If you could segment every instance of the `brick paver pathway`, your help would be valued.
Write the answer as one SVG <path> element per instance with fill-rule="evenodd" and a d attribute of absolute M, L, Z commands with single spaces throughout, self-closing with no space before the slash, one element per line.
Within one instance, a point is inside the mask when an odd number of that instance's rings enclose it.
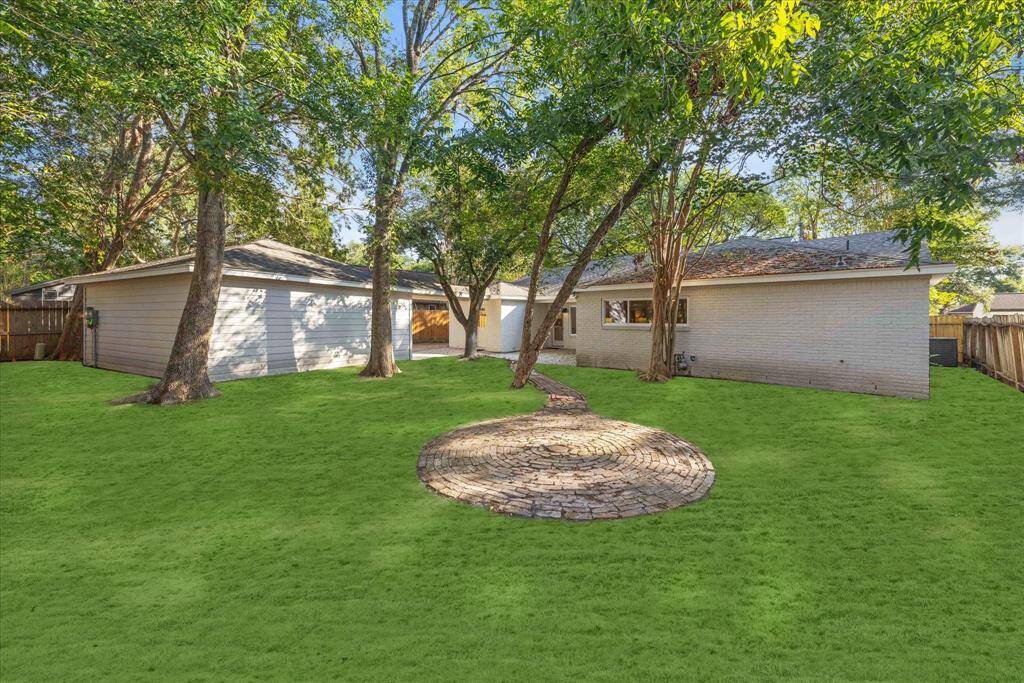
<path fill-rule="evenodd" d="M 482 422 L 448 432 L 429 442 L 421 452 L 417 470 L 422 481 L 439 494 L 507 514 L 539 518 L 559 518 L 577 520 L 612 519 L 659 512 L 706 498 L 714 480 L 714 467 L 699 449 L 672 434 L 636 424 L 606 419 L 591 413 L 581 393 L 536 372 L 530 382 L 550 395 L 546 406 L 533 414 Z"/>

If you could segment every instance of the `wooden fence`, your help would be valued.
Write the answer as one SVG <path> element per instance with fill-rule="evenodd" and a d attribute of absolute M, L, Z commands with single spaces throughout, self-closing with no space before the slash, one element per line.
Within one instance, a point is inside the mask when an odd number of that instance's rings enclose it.
<path fill-rule="evenodd" d="M 412 315 L 413 343 L 438 342 L 447 342 L 449 338 L 449 314 L 447 310 L 434 310 L 414 309 Z"/>
<path fill-rule="evenodd" d="M 56 302 L 36 302 L 26 305 L 0 303 L 0 361 L 33 360 L 36 344 L 42 342 L 46 344 L 46 355 L 53 352 L 61 334 L 65 320 L 71 309 L 71 301 L 60 301 Z"/>
<path fill-rule="evenodd" d="M 930 317 L 930 338 L 950 338 L 958 340 L 957 349 L 957 361 L 958 365 L 964 365 L 963 348 L 963 331 L 965 316 L 945 315 L 934 315 Z"/>
<path fill-rule="evenodd" d="M 988 318 L 968 318 L 963 321 L 963 362 L 1024 392 L 1024 315 L 1007 315 Z"/>

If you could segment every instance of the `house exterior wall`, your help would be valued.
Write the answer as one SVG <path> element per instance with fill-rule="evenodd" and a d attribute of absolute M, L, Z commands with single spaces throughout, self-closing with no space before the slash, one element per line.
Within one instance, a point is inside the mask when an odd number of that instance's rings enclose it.
<path fill-rule="evenodd" d="M 693 287 L 683 289 L 688 301 L 688 326 L 677 328 L 676 351 L 697 356 L 690 375 L 920 398 L 929 396 L 928 346 L 929 329 L 928 276 L 909 276 Z M 650 328 L 611 328 L 603 325 L 601 308 L 603 299 L 648 298 L 651 290 L 626 289 L 613 291 L 577 292 L 578 320 L 577 365 L 641 370 L 648 366 L 650 347 Z"/>
<path fill-rule="evenodd" d="M 549 330 L 545 340 L 544 347 L 555 348 L 575 349 L 577 345 L 576 335 L 571 335 L 571 320 L 569 312 L 567 311 L 562 313 L 563 327 L 563 340 L 559 342 L 554 341 L 554 326 Z M 541 324 L 551 308 L 551 303 L 537 303 L 532 321 L 531 334 L 536 334 L 539 329 Z M 575 300 L 570 298 L 569 302 L 562 308 L 570 309 L 576 305 Z"/>
<path fill-rule="evenodd" d="M 496 352 L 505 352 L 517 350 L 521 329 L 524 306 L 523 302 L 504 302 L 498 297 L 492 297 L 484 301 L 482 309 L 486 314 L 487 324 L 478 329 L 478 349 Z M 461 349 L 465 348 L 465 331 L 454 315 L 449 315 L 449 347 Z M 462 301 L 464 308 L 468 308 L 468 299 Z"/>
<path fill-rule="evenodd" d="M 567 349 L 576 349 L 577 344 L 578 330 L 576 335 L 572 335 L 571 318 L 571 309 L 577 305 L 576 303 L 570 303 L 566 305 L 567 312 L 563 313 L 564 333 L 564 342 L 563 347 Z"/>
<path fill-rule="evenodd" d="M 210 347 L 210 376 L 214 381 L 256 376 L 341 367 L 366 363 L 369 351 L 371 306 L 369 289 L 267 281 L 260 279 L 224 277 Z M 397 360 L 409 360 L 411 352 L 411 295 L 395 292 L 392 297 L 392 319 L 394 352 Z"/>
<path fill-rule="evenodd" d="M 210 345 L 209 375 L 215 381 L 360 364 L 366 361 L 369 345 L 370 293 L 367 289 L 303 284 L 224 276 Z M 99 367 L 152 376 L 161 376 L 168 360 L 187 293 L 190 274 L 178 274 L 89 284 L 86 288 L 86 305 L 98 308 L 100 324 L 96 327 Z M 395 357 L 400 360 L 411 358 L 411 297 L 407 294 L 394 293 L 392 310 Z M 84 356 L 86 364 L 92 364 L 92 330 L 86 329 Z"/>
<path fill-rule="evenodd" d="M 169 357 L 187 295 L 190 278 L 189 274 L 170 275 L 93 283 L 85 285 L 84 306 L 96 308 L 99 314 L 99 325 L 94 329 L 84 328 L 83 343 L 83 362 L 87 365 L 96 365 L 101 368 L 157 377 L 162 375 Z"/>
<path fill-rule="evenodd" d="M 525 301 L 502 301 L 500 306 L 501 310 L 501 346 L 500 351 L 506 353 L 520 350 L 521 345 L 523 320 L 525 315 Z"/>
<path fill-rule="evenodd" d="M 535 336 L 539 330 L 542 322 L 550 309 L 551 304 L 539 302 L 535 304 L 534 312 L 531 321 L 531 336 Z M 546 346 L 550 344 L 552 337 L 550 329 L 544 342 Z"/>

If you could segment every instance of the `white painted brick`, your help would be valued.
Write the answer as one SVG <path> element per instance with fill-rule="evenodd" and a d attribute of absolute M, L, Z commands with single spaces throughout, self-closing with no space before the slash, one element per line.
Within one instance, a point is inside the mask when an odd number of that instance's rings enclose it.
<path fill-rule="evenodd" d="M 697 356 L 692 375 L 920 398 L 929 397 L 928 344 L 928 276 L 911 276 L 736 285 L 685 288 L 689 309 L 689 326 L 678 330 L 676 350 Z M 578 321 L 577 356 L 578 365 L 640 370 L 647 368 L 650 351 L 649 328 L 626 329 L 602 327 L 601 299 L 645 297 L 641 290 L 590 292 L 577 292 Z"/>

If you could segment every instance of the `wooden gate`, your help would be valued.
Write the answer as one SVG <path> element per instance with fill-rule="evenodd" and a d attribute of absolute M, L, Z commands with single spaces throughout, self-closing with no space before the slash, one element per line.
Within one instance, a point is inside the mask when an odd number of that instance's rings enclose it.
<path fill-rule="evenodd" d="M 53 352 L 60 337 L 65 319 L 70 311 L 71 301 L 59 301 L 57 302 L 36 302 L 28 305 L 8 304 L 0 304 L 0 361 L 33 360 L 36 343 L 45 343 L 47 356 Z"/>
<path fill-rule="evenodd" d="M 449 341 L 449 312 L 445 309 L 437 309 L 431 310 L 414 307 L 412 314 L 413 343 L 445 343 Z"/>

